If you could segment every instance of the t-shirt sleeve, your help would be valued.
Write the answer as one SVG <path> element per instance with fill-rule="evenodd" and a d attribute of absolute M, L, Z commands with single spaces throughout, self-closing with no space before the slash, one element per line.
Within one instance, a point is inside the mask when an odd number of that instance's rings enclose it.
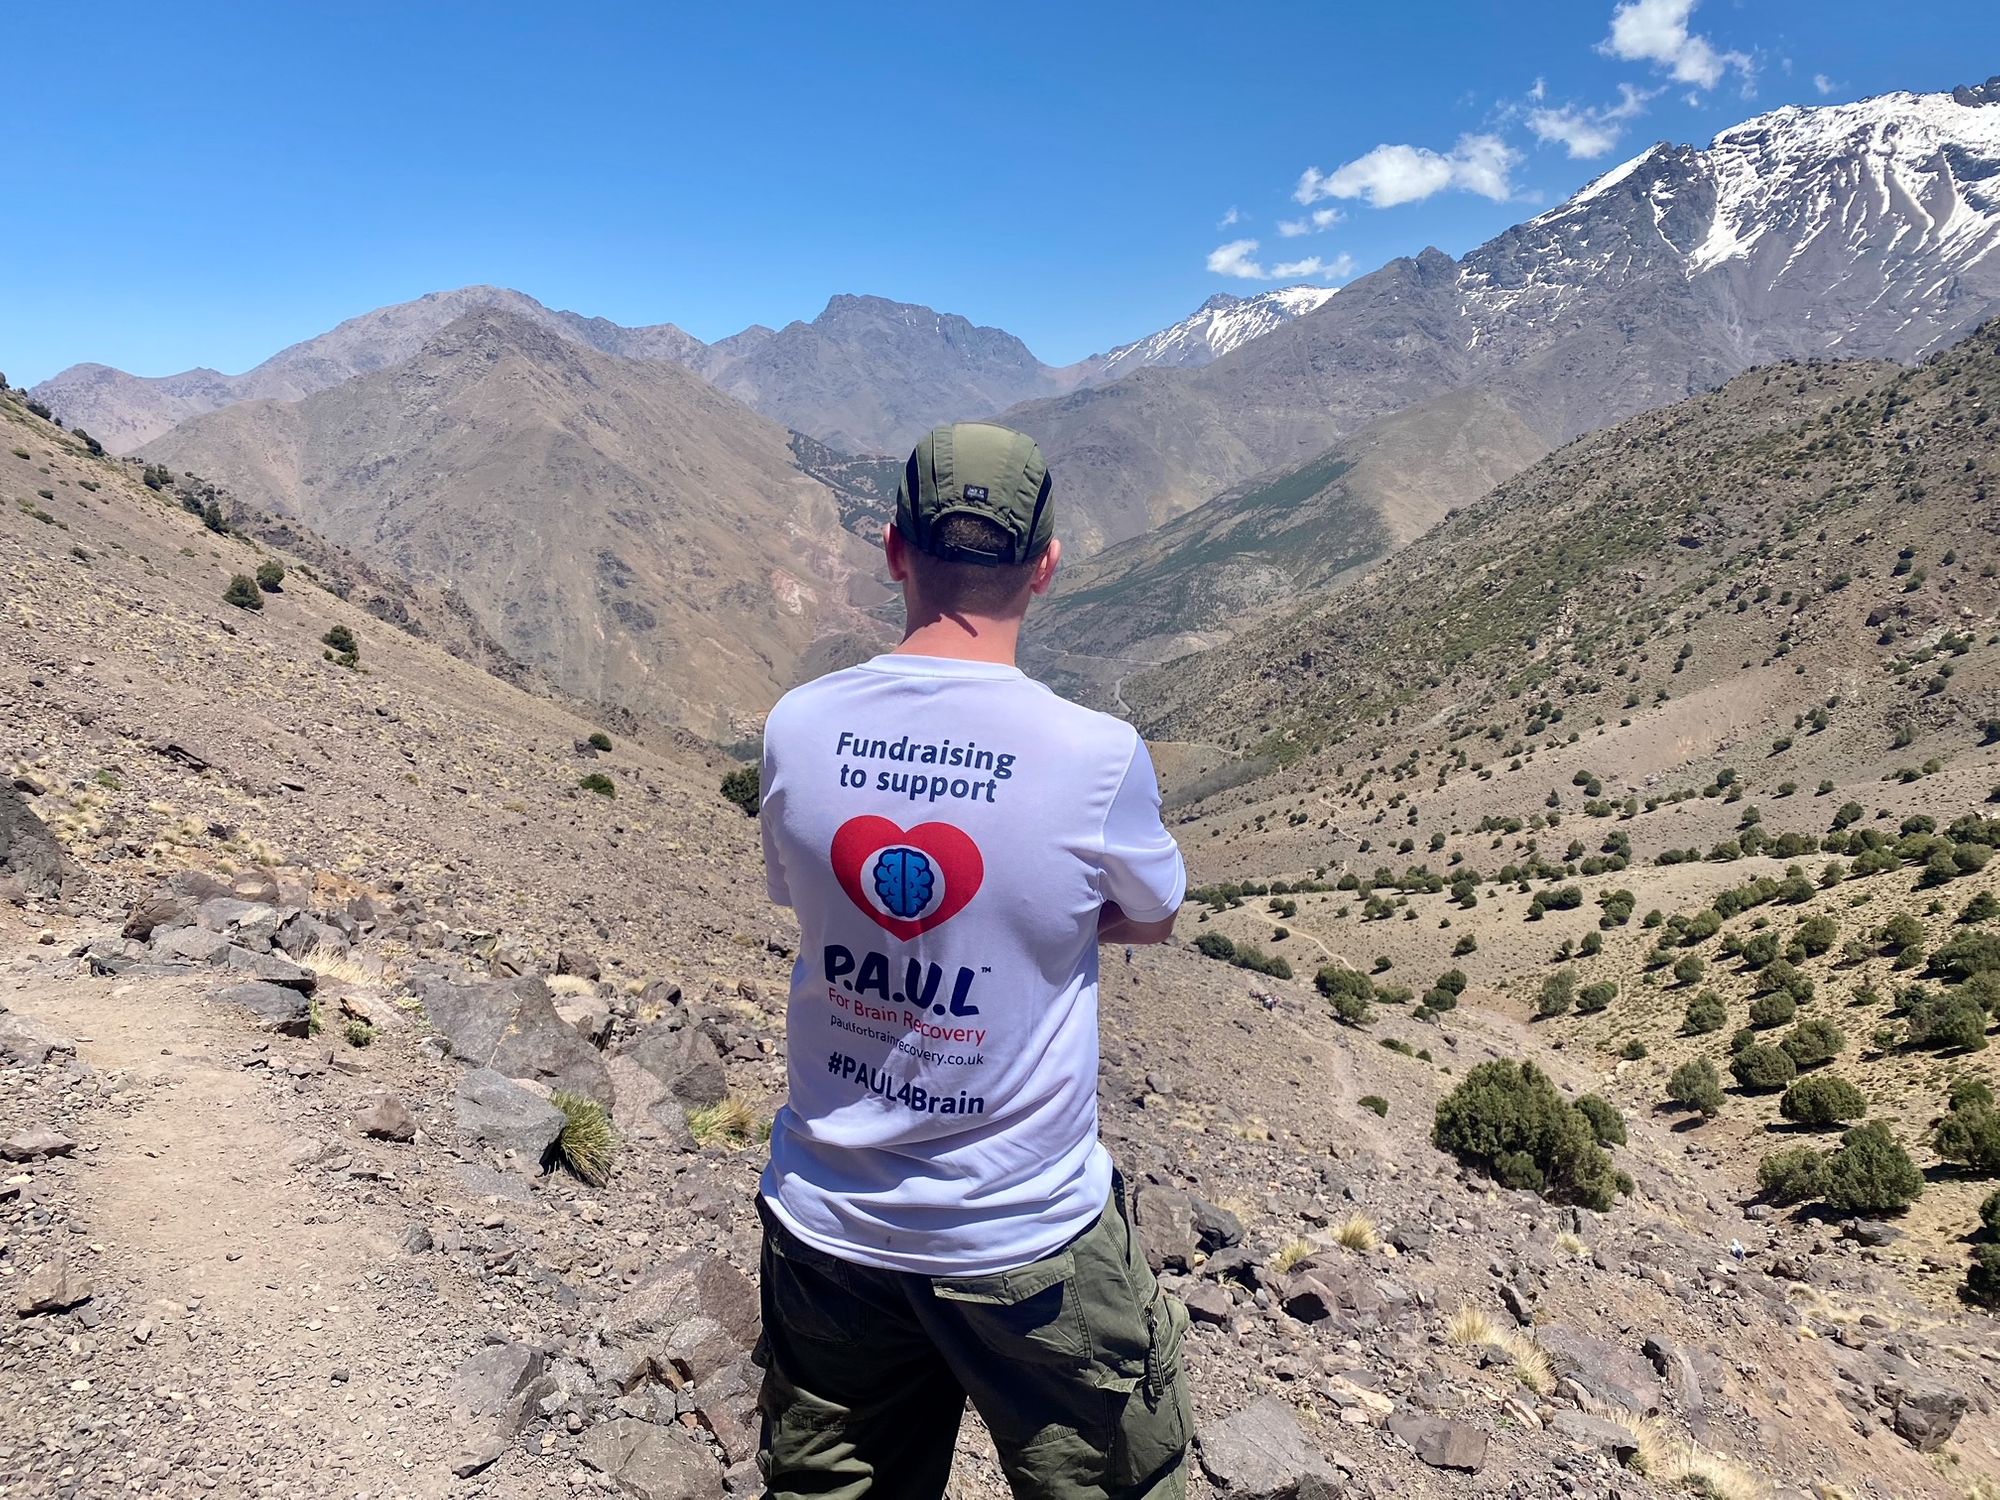
<path fill-rule="evenodd" d="M 766 871 L 768 896 L 774 904 L 790 908 L 793 904 L 783 860 L 781 834 L 783 818 L 783 801 L 774 767 L 767 724 L 767 732 L 760 773 L 760 799 L 759 820 Z"/>
<path fill-rule="evenodd" d="M 1178 909 L 1185 895 L 1186 875 L 1180 848 L 1161 820 L 1160 795 L 1154 768 L 1144 743 L 1135 736 L 1133 752 L 1107 814 L 1104 831 L 1102 886 L 1104 898 L 1115 903 L 1133 920 L 1147 922 L 1162 920 Z"/>

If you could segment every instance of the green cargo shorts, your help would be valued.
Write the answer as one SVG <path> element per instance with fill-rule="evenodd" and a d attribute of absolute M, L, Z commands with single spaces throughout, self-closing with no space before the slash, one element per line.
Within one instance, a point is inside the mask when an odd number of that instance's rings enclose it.
<path fill-rule="evenodd" d="M 937 1500 L 945 1491 L 966 1398 L 986 1422 L 1015 1495 L 1029 1500 L 1176 1500 L 1184 1496 L 1191 1415 L 1181 1355 L 1188 1313 L 1151 1274 L 1124 1207 L 1123 1183 L 1115 1181 L 1111 1201 L 1092 1227 L 1053 1256 L 1003 1273 L 969 1277 L 929 1277 L 865 1267 L 803 1245 L 765 1210 L 761 1284 L 765 1363 L 761 1464 L 771 1500 L 808 1496 L 839 1500 Z"/>

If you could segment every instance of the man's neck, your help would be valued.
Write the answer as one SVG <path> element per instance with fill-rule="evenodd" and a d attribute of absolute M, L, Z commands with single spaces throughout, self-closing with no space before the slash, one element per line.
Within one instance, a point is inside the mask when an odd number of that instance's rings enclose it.
<path fill-rule="evenodd" d="M 906 627 L 905 637 L 892 654 L 907 654 L 1015 666 L 1022 621 L 1018 619 L 1002 619 L 965 615 L 937 615 L 922 619 L 912 619 Z"/>

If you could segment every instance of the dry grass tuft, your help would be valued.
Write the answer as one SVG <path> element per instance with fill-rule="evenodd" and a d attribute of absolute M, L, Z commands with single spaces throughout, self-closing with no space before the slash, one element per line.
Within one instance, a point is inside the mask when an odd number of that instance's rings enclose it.
<path fill-rule="evenodd" d="M 1584 1257 L 1590 1252 L 1586 1242 L 1576 1234 L 1565 1231 L 1557 1236 L 1556 1249 L 1567 1255 L 1574 1257 Z"/>
<path fill-rule="evenodd" d="M 1760 1478 L 1730 1460 L 1691 1444 L 1681 1453 L 1680 1476 L 1688 1488 L 1710 1500 L 1766 1500 L 1768 1489 Z"/>
<path fill-rule="evenodd" d="M 1354 1213 L 1335 1230 L 1335 1241 L 1346 1249 L 1363 1253 L 1373 1252 L 1380 1243 L 1376 1227 L 1372 1220 L 1359 1213 Z"/>
<path fill-rule="evenodd" d="M 603 1186 L 617 1153 L 617 1139 L 607 1112 L 601 1104 L 568 1090 L 556 1090 L 551 1095 L 551 1103 L 564 1114 L 565 1122 L 554 1146 L 556 1158 L 568 1171 L 591 1186 Z"/>
<path fill-rule="evenodd" d="M 733 1148 L 747 1145 L 768 1138 L 768 1123 L 762 1122 L 747 1102 L 732 1094 L 716 1105 L 697 1108 L 687 1113 L 687 1123 L 697 1142 L 705 1146 L 715 1144 Z"/>
<path fill-rule="evenodd" d="M 1452 1316 L 1447 1325 L 1447 1336 L 1453 1344 L 1464 1346 L 1486 1345 L 1497 1342 L 1499 1332 L 1491 1316 L 1484 1309 L 1468 1304 L 1459 1308 Z"/>
<path fill-rule="evenodd" d="M 558 996 L 571 997 L 594 995 L 597 991 L 597 983 L 574 974 L 552 975 L 545 982 L 551 992 Z"/>
<path fill-rule="evenodd" d="M 1272 1263 L 1275 1270 L 1280 1273 L 1288 1272 L 1313 1253 L 1313 1248 L 1307 1240 L 1295 1238 L 1282 1246 L 1274 1257 Z"/>
<path fill-rule="evenodd" d="M 1452 1343 L 1463 1346 L 1485 1346 L 1499 1350 L 1510 1359 L 1515 1374 L 1520 1383 L 1537 1394 L 1546 1396 L 1554 1392 L 1558 1380 L 1548 1353 L 1529 1334 L 1505 1327 L 1484 1310 L 1468 1304 L 1460 1307 L 1447 1324 L 1447 1336 Z"/>
<path fill-rule="evenodd" d="M 385 978 L 383 973 L 348 954 L 313 952 L 297 961 L 321 979 L 339 983 L 362 985 L 382 984 Z"/>
<path fill-rule="evenodd" d="M 1657 1419 L 1614 1408 L 1605 1413 L 1607 1419 L 1625 1429 L 1633 1438 L 1634 1456 L 1628 1466 L 1636 1472 L 1666 1482 L 1674 1480 L 1680 1472 L 1681 1451 Z"/>

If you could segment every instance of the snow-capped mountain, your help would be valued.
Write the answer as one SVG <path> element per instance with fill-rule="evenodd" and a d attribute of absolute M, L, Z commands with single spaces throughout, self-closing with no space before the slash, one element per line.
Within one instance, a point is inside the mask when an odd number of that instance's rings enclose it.
<path fill-rule="evenodd" d="M 1656 274 L 1678 279 L 1714 312 L 1727 311 L 1746 364 L 1779 357 L 1844 354 L 1915 358 L 1962 333 L 2000 305 L 2000 88 L 1943 94 L 1894 93 L 1847 104 L 1781 108 L 1719 134 L 1707 149 L 1660 144 L 1605 174 L 1559 207 L 1502 235 L 1465 258 L 1458 278 L 1474 343 L 1532 322 L 1553 334 L 1578 306 L 1607 290 Z"/>
<path fill-rule="evenodd" d="M 1297 285 L 1246 297 L 1221 292 L 1209 298 L 1194 314 L 1157 333 L 1121 346 L 1097 358 L 1088 379 L 1094 383 L 1114 380 L 1139 368 L 1162 367 L 1186 368 L 1204 365 L 1275 328 L 1318 309 L 1336 294 L 1337 289 Z"/>
<path fill-rule="evenodd" d="M 1015 410 L 1007 419 L 1037 437 L 1090 526 L 1071 526 L 1084 543 L 1131 538 L 1264 472 L 1315 462 L 1334 444 L 1448 395 L 1487 391 L 1549 447 L 1720 383 L 1753 365 L 1790 357 L 1917 359 L 2000 314 L 2000 82 L 1944 94 L 1895 93 L 1847 104 L 1777 109 L 1721 133 L 1707 146 L 1660 144 L 1592 182 L 1569 200 L 1456 259 L 1430 248 L 1345 284 L 1336 297 L 1204 366 L 1100 385 Z M 1439 461 L 1480 444 L 1480 434 L 1445 422 L 1435 435 Z M 1474 498 L 1441 481 L 1425 492 L 1438 507 Z M 1527 450 L 1516 433 L 1497 447 L 1511 462 Z M 1404 448 L 1421 467 L 1426 446 L 1404 434 Z"/>

